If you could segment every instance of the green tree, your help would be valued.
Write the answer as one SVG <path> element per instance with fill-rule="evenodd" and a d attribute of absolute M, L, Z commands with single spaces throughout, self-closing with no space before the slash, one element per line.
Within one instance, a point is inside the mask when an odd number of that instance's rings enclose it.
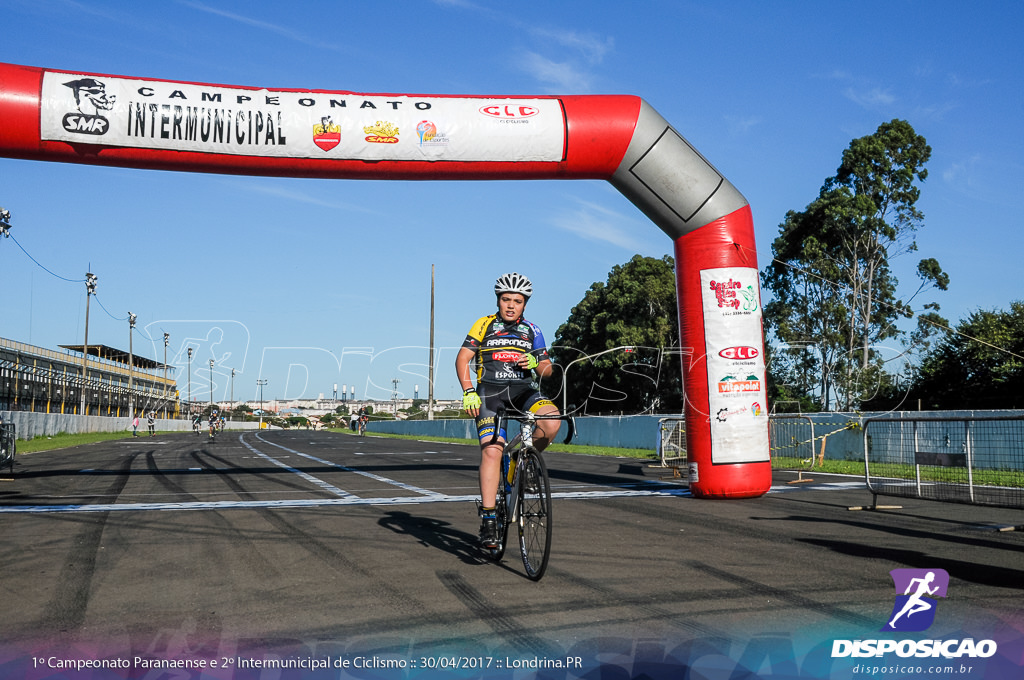
<path fill-rule="evenodd" d="M 803 212 L 789 212 L 773 245 L 773 262 L 762 274 L 762 285 L 774 295 L 765 309 L 765 322 L 771 336 L 784 344 L 775 354 L 775 381 L 805 395 L 813 391 L 824 408 L 850 409 L 893 385 L 893 376 L 886 363 L 906 357 L 907 352 L 888 358 L 878 349 L 888 341 L 908 335 L 896 324 L 915 315 L 910 302 L 928 288 L 946 289 L 950 280 L 933 257 L 921 260 L 917 268 L 919 288 L 904 300 L 897 294 L 898 281 L 891 268 L 891 259 L 917 251 L 916 234 L 925 218 L 916 205 L 932 148 L 906 121 L 894 120 L 881 125 L 874 134 L 853 140 L 844 153 L 836 175 L 826 180 L 818 196 Z M 928 303 L 911 338 L 910 352 L 925 349 L 936 325 L 945 323 L 936 313 L 938 304 Z"/>
<path fill-rule="evenodd" d="M 681 370 L 678 352 L 678 316 L 673 259 L 667 255 L 659 259 L 636 255 L 626 264 L 613 267 L 606 283 L 596 282 L 573 309 L 567 321 L 558 328 L 550 352 L 557 366 L 567 371 L 568 403 L 585 404 L 588 413 L 681 412 L 683 403 Z M 557 370 L 545 383 L 545 393 L 553 394 L 562 388 L 563 373 Z M 552 382 L 557 382 L 557 387 L 547 389 Z M 631 347 L 627 350 L 615 350 L 619 347 Z"/>
<path fill-rule="evenodd" d="M 953 331 L 945 334 L 923 358 L 906 400 L 915 406 L 919 398 L 924 409 L 997 409 L 1024 408 L 1024 301 L 1013 301 L 1009 310 L 976 311 L 958 324 Z"/>

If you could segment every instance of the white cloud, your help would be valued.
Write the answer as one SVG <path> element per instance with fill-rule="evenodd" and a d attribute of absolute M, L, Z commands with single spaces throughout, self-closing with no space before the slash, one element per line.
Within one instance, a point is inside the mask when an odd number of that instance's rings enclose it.
<path fill-rule="evenodd" d="M 973 178 L 976 169 L 982 159 L 980 155 L 976 154 L 967 159 L 959 162 L 953 163 L 942 171 L 942 178 L 947 184 L 956 185 L 960 188 L 971 188 L 974 184 Z"/>
<path fill-rule="evenodd" d="M 892 105 L 896 101 L 896 97 L 886 90 L 876 87 L 865 90 L 859 90 L 849 86 L 844 93 L 847 98 L 856 103 L 866 108 L 873 108 Z"/>
<path fill-rule="evenodd" d="M 525 71 L 541 82 L 551 85 L 554 92 L 565 94 L 575 94 L 584 93 L 589 89 L 590 77 L 570 63 L 554 61 L 534 52 L 527 52 L 522 62 Z"/>
<path fill-rule="evenodd" d="M 305 192 L 290 190 L 278 185 L 265 184 L 249 182 L 230 182 L 234 188 L 305 204 L 328 208 L 334 210 L 343 210 L 378 215 L 382 213 L 356 204 L 334 201 L 329 201 L 319 197 Z"/>
<path fill-rule="evenodd" d="M 316 40 L 305 34 L 273 23 L 263 21 L 223 10 L 192 0 L 179 0 L 180 3 L 197 10 L 222 17 L 252 27 L 274 33 L 282 37 L 313 47 L 328 49 L 339 49 L 338 45 Z"/>
<path fill-rule="evenodd" d="M 747 133 L 762 122 L 762 117 L 758 116 L 753 116 L 743 117 L 732 115 L 726 115 L 725 119 L 731 131 L 736 134 L 742 135 Z"/>
<path fill-rule="evenodd" d="M 573 30 L 560 30 L 535 28 L 530 31 L 536 36 L 546 40 L 552 40 L 563 46 L 577 50 L 582 53 L 590 64 L 600 64 L 604 56 L 614 48 L 614 39 L 610 37 L 602 38 L 592 33 L 581 34 Z"/>
<path fill-rule="evenodd" d="M 632 252 L 640 252 L 644 246 L 641 240 L 634 237 L 633 233 L 638 225 L 622 215 L 601 205 L 576 199 L 579 205 L 577 209 L 554 215 L 548 220 L 552 226 L 582 237 L 591 241 L 608 243 Z"/>

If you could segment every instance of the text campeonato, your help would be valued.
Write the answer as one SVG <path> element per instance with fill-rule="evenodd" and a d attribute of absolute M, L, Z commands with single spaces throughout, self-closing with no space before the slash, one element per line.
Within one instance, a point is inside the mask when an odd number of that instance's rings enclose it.
<path fill-rule="evenodd" d="M 222 99 L 222 93 L 202 92 L 200 101 L 221 103 Z M 264 105 L 275 106 L 281 105 L 281 95 L 264 95 Z M 301 97 L 294 100 L 302 107 L 312 107 L 317 105 L 317 100 L 310 97 Z M 341 99 L 329 98 L 329 104 L 331 108 L 347 108 L 347 99 Z M 140 87 L 137 91 L 140 96 L 151 97 L 158 95 L 151 87 Z M 171 99 L 187 100 L 188 96 L 180 89 L 170 93 L 166 98 Z M 253 97 L 246 95 L 241 94 L 234 96 L 238 105 L 248 104 L 253 101 Z M 423 101 L 411 102 L 415 108 L 422 111 L 429 110 L 433 104 Z M 360 109 L 376 109 L 377 105 L 373 101 L 364 99 L 359 106 Z M 390 105 L 393 110 L 398 110 L 399 106 L 407 102 L 400 100 L 385 100 L 384 104 Z"/>

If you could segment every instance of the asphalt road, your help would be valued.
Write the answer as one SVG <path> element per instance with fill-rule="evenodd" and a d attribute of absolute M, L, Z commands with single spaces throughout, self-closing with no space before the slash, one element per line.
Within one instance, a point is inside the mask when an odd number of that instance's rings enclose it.
<path fill-rule="evenodd" d="M 528 581 L 513 546 L 499 565 L 484 559 L 475 546 L 476 447 L 306 431 L 223 433 L 214 443 L 194 434 L 166 434 L 18 456 L 13 479 L 0 476 L 0 677 L 52 676 L 41 659 L 187 659 L 220 667 L 177 677 L 411 677 L 419 673 L 463 677 L 527 674 L 543 668 L 552 677 L 574 677 L 597 665 L 622 671 L 605 677 L 679 676 L 679 668 L 691 668 L 691 677 L 730 677 L 738 668 L 759 669 L 757 677 L 784 677 L 798 669 L 810 677 L 828 677 L 839 661 L 828 655 L 835 639 L 878 638 L 894 606 L 893 568 L 944 569 L 951 578 L 929 635 L 996 637 L 1002 649 L 988 671 L 1024 666 L 1024 532 L 997 529 L 1024 523 L 1024 512 L 905 499 L 879 499 L 900 509 L 851 511 L 872 501 L 861 480 L 817 475 L 813 483 L 788 484 L 795 476 L 779 472 L 771 492 L 754 500 L 703 500 L 690 497 L 684 483 L 643 461 L 593 456 L 546 453 L 553 484 L 555 533 L 550 567 L 541 582 Z M 266 675 L 259 659 L 307 659 L 293 675 Z M 335 666 L 318 674 L 311 659 L 329 659 Z M 136 662 L 131 677 L 158 678 Z"/>

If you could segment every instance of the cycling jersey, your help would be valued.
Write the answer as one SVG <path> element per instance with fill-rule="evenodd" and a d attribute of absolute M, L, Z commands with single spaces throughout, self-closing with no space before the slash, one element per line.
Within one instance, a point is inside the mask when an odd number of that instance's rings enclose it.
<path fill-rule="evenodd" d="M 517 365 L 518 360 L 523 353 L 532 353 L 539 362 L 549 359 L 542 332 L 536 325 L 522 318 L 514 322 L 507 323 L 495 313 L 480 318 L 473 324 L 462 346 L 476 352 L 477 383 L 511 385 L 533 383 L 532 372 Z"/>

